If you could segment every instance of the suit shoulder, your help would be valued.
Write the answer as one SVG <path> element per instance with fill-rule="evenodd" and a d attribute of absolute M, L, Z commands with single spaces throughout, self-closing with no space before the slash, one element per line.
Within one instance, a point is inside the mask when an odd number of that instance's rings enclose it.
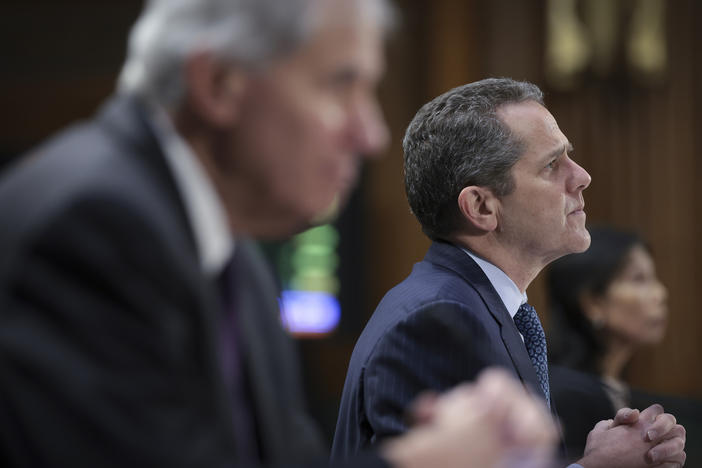
<path fill-rule="evenodd" d="M 452 270 L 430 262 L 424 261 L 416 263 L 410 274 L 401 282 L 387 292 L 379 304 L 377 310 L 382 310 L 388 308 L 394 309 L 415 310 L 423 308 L 432 303 L 451 302 L 468 305 L 478 302 L 482 304 L 482 300 L 474 284 Z"/>
<path fill-rule="evenodd" d="M 354 359 L 367 360 L 381 341 L 391 336 L 394 330 L 402 329 L 403 334 L 407 333 L 407 329 L 430 326 L 441 328 L 460 326 L 460 328 L 484 328 L 486 320 L 492 321 L 487 307 L 473 285 L 458 275 L 451 271 L 426 262 L 419 262 L 408 277 L 389 291 L 378 305 L 359 338 L 354 353 Z M 366 355 L 361 358 L 360 353 Z"/>
<path fill-rule="evenodd" d="M 58 193 L 70 193 L 83 187 L 89 187 L 94 190 L 105 189 L 126 184 L 134 187 L 138 185 L 141 172 L 131 157 L 126 157 L 132 150 L 121 146 L 118 140 L 96 122 L 85 122 L 68 128 L 21 157 L 13 167 L 9 168 L 0 181 L 0 190 L 13 191 L 13 195 L 28 198 L 55 195 Z M 123 190 L 126 195 L 132 192 Z"/>
<path fill-rule="evenodd" d="M 147 218 L 159 218 L 158 213 L 172 211 L 172 202 L 165 194 L 163 184 L 140 160 L 141 156 L 137 149 L 124 147 L 115 136 L 97 122 L 88 122 L 71 127 L 25 155 L 14 167 L 8 169 L 0 181 L 0 213 L 5 223 L 12 223 L 15 229 L 29 228 L 36 229 L 38 223 L 43 223 L 62 214 L 76 206 L 101 204 L 115 215 L 134 213 L 144 213 Z"/>

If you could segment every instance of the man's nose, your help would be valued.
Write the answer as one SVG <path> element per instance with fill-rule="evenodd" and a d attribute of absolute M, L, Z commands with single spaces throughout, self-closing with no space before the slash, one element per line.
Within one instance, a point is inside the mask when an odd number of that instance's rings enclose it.
<path fill-rule="evenodd" d="M 352 117 L 352 137 L 356 152 L 364 157 L 371 158 L 380 157 L 387 148 L 390 142 L 390 135 L 388 127 L 379 104 L 375 98 L 371 98 L 362 103 L 357 106 Z"/>
<path fill-rule="evenodd" d="M 664 284 L 657 278 L 656 279 L 656 285 L 657 287 L 658 297 L 661 303 L 665 303 L 667 301 L 668 295 L 668 290 Z"/>
<path fill-rule="evenodd" d="M 590 174 L 586 170 L 576 163 L 577 162 L 572 161 L 573 167 L 573 173 L 570 179 L 570 184 L 569 191 L 581 191 L 586 189 L 590 184 L 592 180 Z"/>

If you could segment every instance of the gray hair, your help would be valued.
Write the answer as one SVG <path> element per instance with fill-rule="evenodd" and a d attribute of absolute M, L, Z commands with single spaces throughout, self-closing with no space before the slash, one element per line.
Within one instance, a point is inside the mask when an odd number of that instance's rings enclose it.
<path fill-rule="evenodd" d="M 543 105 L 543 93 L 536 85 L 507 78 L 491 78 L 454 88 L 424 105 L 417 113 L 408 127 L 403 141 L 405 188 L 411 210 L 420 223 L 425 234 L 432 239 L 446 238 L 460 228 L 462 219 L 457 200 L 462 188 L 473 185 L 487 187 L 498 197 L 508 195 L 515 188 L 510 170 L 524 151 L 524 143 L 514 137 L 508 126 L 496 116 L 499 106 L 531 100 Z"/>
<path fill-rule="evenodd" d="M 118 89 L 123 92 L 145 95 L 167 107 L 177 104 L 184 93 L 182 66 L 189 54 L 199 49 L 211 51 L 224 60 L 230 60 L 247 67 L 263 66 L 269 61 L 295 50 L 311 32 L 313 20 L 312 9 L 314 0 L 149 0 L 144 10 L 132 29 L 129 39 L 127 58 L 119 78 Z M 381 22 L 391 22 L 389 9 L 383 0 L 375 2 L 384 6 L 373 13 L 388 12 L 388 16 L 379 18 Z"/>

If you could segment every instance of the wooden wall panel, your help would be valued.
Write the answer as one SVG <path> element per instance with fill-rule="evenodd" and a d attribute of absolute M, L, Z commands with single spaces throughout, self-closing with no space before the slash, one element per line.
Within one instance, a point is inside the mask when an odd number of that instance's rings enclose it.
<path fill-rule="evenodd" d="M 90 2 L 85 0 L 69 0 L 58 2 L 33 0 L 29 1 L 11 0 L 0 5 L 0 56 L 4 57 L 0 71 L 0 167 L 4 158 L 10 158 L 76 119 L 91 115 L 99 103 L 112 92 L 115 80 L 125 53 L 127 32 L 142 5 L 140 0 Z"/>

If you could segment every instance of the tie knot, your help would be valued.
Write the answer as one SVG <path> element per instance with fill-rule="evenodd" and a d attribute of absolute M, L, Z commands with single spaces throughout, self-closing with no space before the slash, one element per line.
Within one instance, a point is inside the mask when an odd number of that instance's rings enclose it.
<path fill-rule="evenodd" d="M 529 330 L 537 326 L 541 329 L 541 325 L 537 314 L 534 308 L 527 303 L 522 303 L 514 317 L 514 321 L 518 329 L 523 335 Z"/>

